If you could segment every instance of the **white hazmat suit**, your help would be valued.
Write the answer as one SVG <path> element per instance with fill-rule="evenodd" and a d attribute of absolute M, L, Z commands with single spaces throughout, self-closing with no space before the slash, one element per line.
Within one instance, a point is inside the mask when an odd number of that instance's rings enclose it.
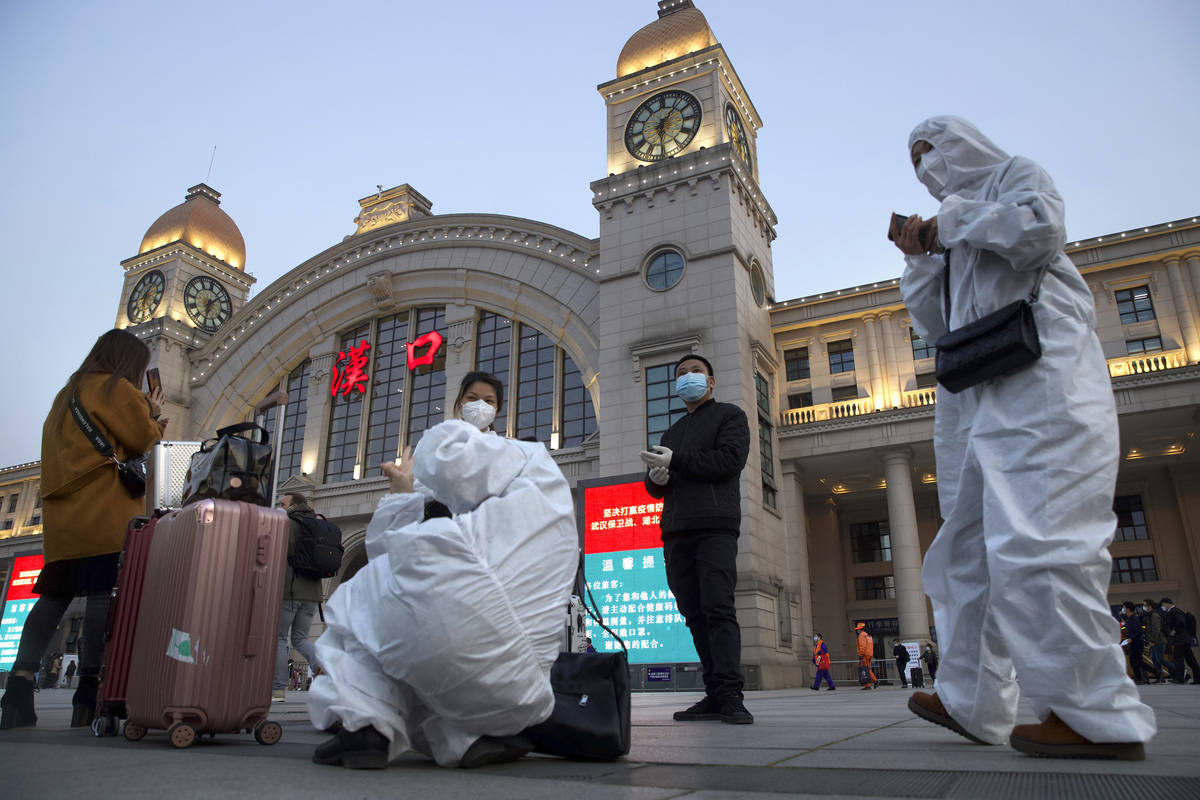
<path fill-rule="evenodd" d="M 937 236 L 950 253 L 950 319 L 943 310 L 944 262 L 942 256 L 909 256 L 900 287 L 917 333 L 929 342 L 1031 293 L 1038 268 L 1048 265 L 1034 313 L 1043 353 L 1030 368 L 953 394 L 939 390 L 934 437 L 942 526 L 925 556 L 922 578 L 932 602 L 941 652 L 935 690 L 951 717 L 973 735 L 992 743 L 1007 743 L 1022 692 L 1042 721 L 1051 712 L 1092 742 L 1146 742 L 1156 733 L 1155 719 L 1129 678 L 1106 596 L 1112 562 L 1107 549 L 1116 529 L 1112 503 L 1118 463 L 1118 432 L 1112 388 L 1095 328 L 1093 297 L 1065 251 L 1064 205 L 1049 176 L 1028 158 L 1008 156 L 964 119 L 936 116 L 915 127 L 908 144 L 925 141 L 934 148 L 922 157 L 917 176 L 940 202 Z"/>
<path fill-rule="evenodd" d="M 424 498 L 421 494 L 385 494 L 373 515 L 366 534 L 367 565 L 334 592 L 324 608 L 327 628 L 315 645 L 326 672 L 313 682 L 308 701 L 312 724 L 322 729 L 340 721 L 348 731 L 371 725 L 390 740 L 389 759 L 411 748 L 432 755 L 442 766 L 454 766 L 479 736 L 510 736 L 549 717 L 555 703 L 548 676 L 559 651 L 565 611 L 578 564 L 578 539 L 570 488 L 544 446 L 489 435 L 455 419 L 426 431 L 414 453 L 414 474 L 455 516 L 422 521 Z"/>

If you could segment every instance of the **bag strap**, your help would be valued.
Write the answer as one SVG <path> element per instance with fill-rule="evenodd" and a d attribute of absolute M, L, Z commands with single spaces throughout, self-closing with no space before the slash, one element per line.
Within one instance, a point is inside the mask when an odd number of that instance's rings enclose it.
<path fill-rule="evenodd" d="M 944 253 L 944 261 L 945 265 L 943 287 L 944 312 L 947 325 L 948 327 L 950 318 L 951 301 L 949 285 L 950 281 L 950 257 L 951 249 L 947 248 Z M 1035 304 L 1038 300 L 1042 283 L 1045 275 L 1051 262 L 1049 261 L 1038 269 L 1033 287 L 1027 298 L 1030 305 Z"/>
<path fill-rule="evenodd" d="M 241 422 L 217 430 L 216 435 L 218 439 L 227 435 L 234 435 L 248 431 L 257 430 L 262 435 L 258 443 L 265 444 L 269 444 L 269 434 L 265 427 L 259 425 L 253 422 Z"/>
<path fill-rule="evenodd" d="M 584 558 L 581 552 L 578 571 L 579 576 L 583 578 L 583 581 L 586 592 L 586 599 L 583 605 L 585 610 L 592 619 L 605 631 L 614 639 L 618 642 L 627 658 L 628 656 L 628 650 L 622 639 L 611 629 L 605 624 L 599 613 L 599 609 L 586 578 L 584 567 Z M 586 600 L 592 601 L 590 607 Z"/>
<path fill-rule="evenodd" d="M 112 444 L 106 438 L 81 406 L 76 396 L 72 396 L 69 407 L 75 421 L 83 433 L 102 456 L 117 461 Z"/>

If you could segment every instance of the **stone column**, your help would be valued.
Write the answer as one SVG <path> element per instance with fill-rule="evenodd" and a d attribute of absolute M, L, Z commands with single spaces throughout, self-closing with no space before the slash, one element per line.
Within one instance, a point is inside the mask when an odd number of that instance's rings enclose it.
<path fill-rule="evenodd" d="M 1165 262 L 1179 321 L 1188 364 L 1200 361 L 1200 338 L 1198 334 L 1193 307 L 1193 299 L 1189 295 L 1181 269 L 1179 257 L 1168 257 Z"/>
<path fill-rule="evenodd" d="M 796 647 L 805 681 L 813 676 L 810 661 L 806 656 L 810 651 L 809 644 L 815 628 L 813 613 L 808 540 L 808 532 L 803 483 L 803 471 L 794 461 L 784 461 L 781 465 L 782 481 L 780 497 L 785 526 L 785 541 L 788 558 L 790 595 L 795 598 L 798 609 L 798 623 L 793 630 L 793 641 L 800 640 Z"/>
<path fill-rule="evenodd" d="M 331 371 L 339 345 L 337 336 L 331 336 L 310 350 L 310 384 L 307 391 L 305 428 L 304 433 L 301 465 L 302 477 L 316 483 L 324 482 L 324 464 L 331 398 L 330 391 L 332 378 Z"/>
<path fill-rule="evenodd" d="M 886 408 L 897 408 L 902 406 L 903 388 L 900 382 L 900 371 L 898 363 L 894 360 L 896 356 L 893 326 L 895 322 L 891 312 L 882 312 L 879 316 L 879 324 L 882 335 L 882 345 L 884 353 L 883 367 Z"/>
<path fill-rule="evenodd" d="M 911 473 L 912 453 L 903 449 L 886 452 L 882 456 L 885 472 L 888 513 L 900 635 L 901 641 L 920 641 L 929 637 L 929 619 L 921 575 L 922 555 L 919 542 Z"/>
<path fill-rule="evenodd" d="M 881 376 L 880 365 L 881 361 L 876 334 L 876 317 L 872 315 L 863 316 L 865 328 L 865 334 L 866 346 L 870 362 L 869 366 L 870 382 L 871 406 L 873 410 L 880 410 L 888 406 L 882 398 L 883 388 L 883 381 Z"/>
<path fill-rule="evenodd" d="M 475 306 L 448 304 L 446 308 L 445 324 L 447 329 L 438 332 L 444 336 L 444 345 L 447 349 L 445 367 L 446 395 L 444 405 L 444 418 L 448 420 L 455 416 L 453 407 L 461 381 L 475 366 L 475 321 L 478 313 Z"/>

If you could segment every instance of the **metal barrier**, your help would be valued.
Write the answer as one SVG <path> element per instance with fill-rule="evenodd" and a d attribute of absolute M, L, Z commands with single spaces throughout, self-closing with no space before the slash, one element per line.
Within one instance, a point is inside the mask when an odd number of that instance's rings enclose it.
<path fill-rule="evenodd" d="M 830 673 L 836 685 L 845 684 L 859 686 L 858 671 L 859 659 L 851 660 L 832 660 L 830 666 Z M 894 673 L 894 663 L 888 660 L 874 659 L 871 668 L 877 680 L 882 684 L 891 684 L 895 678 Z"/>

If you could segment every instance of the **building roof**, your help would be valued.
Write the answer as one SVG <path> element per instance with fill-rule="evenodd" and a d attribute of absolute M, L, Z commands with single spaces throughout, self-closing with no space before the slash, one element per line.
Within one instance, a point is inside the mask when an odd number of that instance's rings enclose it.
<path fill-rule="evenodd" d="M 245 244 L 241 233 L 234 221 L 219 206 L 220 193 L 202 183 L 190 188 L 184 202 L 161 215 L 149 228 L 143 238 L 139 250 L 139 255 L 177 241 L 182 241 L 238 269 L 245 270 Z"/>
<path fill-rule="evenodd" d="M 621 78 L 639 71 L 709 47 L 718 43 L 703 14 L 693 6 L 691 0 L 663 0 L 660 4 L 659 19 L 640 29 L 627 41 L 619 56 L 617 66 L 617 77 Z"/>

